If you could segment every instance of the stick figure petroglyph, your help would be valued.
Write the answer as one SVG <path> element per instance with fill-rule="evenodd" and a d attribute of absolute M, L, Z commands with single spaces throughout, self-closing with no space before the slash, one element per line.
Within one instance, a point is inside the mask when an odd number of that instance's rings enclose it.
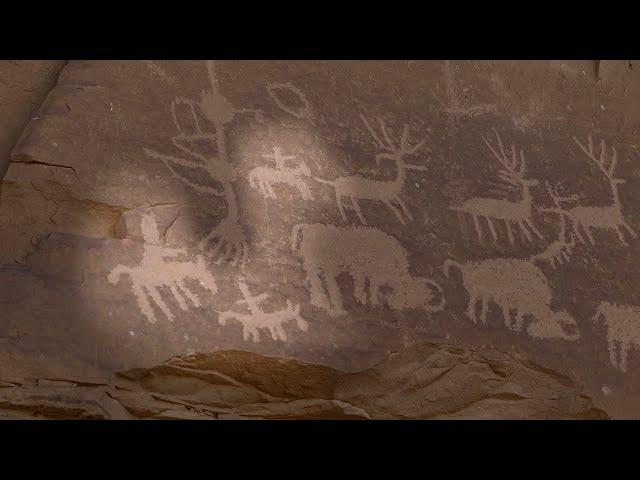
<path fill-rule="evenodd" d="M 303 200 L 312 200 L 313 198 L 311 191 L 305 182 L 303 177 L 310 177 L 310 172 L 307 166 L 303 163 L 297 167 L 291 168 L 286 165 L 286 160 L 291 160 L 297 158 L 294 156 L 283 156 L 279 147 L 274 147 L 272 155 L 264 155 L 264 158 L 272 158 L 277 166 L 275 168 L 263 166 L 257 167 L 251 170 L 248 175 L 248 179 L 251 186 L 261 192 L 263 196 L 273 199 L 278 199 L 272 187 L 277 184 L 282 184 L 287 185 L 297 190 L 301 195 Z"/>
<path fill-rule="evenodd" d="M 596 313 L 593 317 L 594 321 L 603 320 L 607 329 L 607 343 L 611 364 L 623 372 L 627 372 L 627 359 L 629 351 L 633 348 L 640 349 L 640 307 L 624 305 L 618 305 L 614 303 L 602 302 L 597 309 Z"/>
<path fill-rule="evenodd" d="M 354 298 L 362 304 L 380 305 L 382 298 L 381 287 L 389 287 L 394 290 L 385 298 L 390 309 L 399 310 L 413 308 L 423 309 L 429 312 L 435 312 L 443 309 L 445 301 L 441 287 L 433 281 L 425 278 L 413 277 L 409 272 L 409 264 L 406 251 L 395 238 L 379 230 L 368 227 L 340 227 L 322 224 L 300 224 L 293 227 L 292 235 L 292 251 L 302 259 L 313 305 L 337 315 L 345 313 L 342 295 L 336 279 L 342 273 L 347 273 L 354 279 Z M 325 293 L 322 278 L 326 284 L 328 295 Z M 369 297 L 365 290 L 368 283 Z"/>
<path fill-rule="evenodd" d="M 378 167 L 383 159 L 394 161 L 397 172 L 394 180 L 381 181 L 373 180 L 360 176 L 353 176 L 339 177 L 332 181 L 313 177 L 316 181 L 329 185 L 335 190 L 336 203 L 343 220 L 347 222 L 347 216 L 343 204 L 343 198 L 349 198 L 362 224 L 367 224 L 360 207 L 359 200 L 371 200 L 383 202 L 394 214 L 402 224 L 406 224 L 405 217 L 409 220 L 413 219 L 401 196 L 406 180 L 406 170 L 427 171 L 425 167 L 405 163 L 405 157 L 415 153 L 424 145 L 424 140 L 412 146 L 409 145 L 409 127 L 405 124 L 399 145 L 394 144 L 390 137 L 383 120 L 379 119 L 380 126 L 384 141 L 378 136 L 365 118 L 361 115 L 362 120 L 379 148 L 386 152 L 375 155 L 375 160 Z"/>
<path fill-rule="evenodd" d="M 219 323 L 224 326 L 230 320 L 237 320 L 242 324 L 243 332 L 243 337 L 245 341 L 250 339 L 254 342 L 258 342 L 260 338 L 259 330 L 263 329 L 267 329 L 275 341 L 280 340 L 286 342 L 288 339 L 286 332 L 283 327 L 284 323 L 293 322 L 303 331 L 308 331 L 308 323 L 300 314 L 300 305 L 293 306 L 289 299 L 287 302 L 287 309 L 270 312 L 264 312 L 259 304 L 270 297 L 266 294 L 252 295 L 248 286 L 243 278 L 239 278 L 238 283 L 243 299 L 235 302 L 238 305 L 244 305 L 249 309 L 249 314 L 245 314 L 231 311 L 223 312 L 219 312 Z"/>
<path fill-rule="evenodd" d="M 232 264 L 244 266 L 248 255 L 246 237 L 243 227 L 240 222 L 240 215 L 234 183 L 237 178 L 236 170 L 229 158 L 226 140 L 226 129 L 238 114 L 250 113 L 259 121 L 263 120 L 262 114 L 259 110 L 249 109 L 238 109 L 220 92 L 213 60 L 206 63 L 209 78 L 210 90 L 203 91 L 199 102 L 184 98 L 177 98 L 172 102 L 171 111 L 174 123 L 179 132 L 172 140 L 173 145 L 188 157 L 161 154 L 150 149 L 144 149 L 146 154 L 163 162 L 176 178 L 197 192 L 224 198 L 227 208 L 227 216 L 201 240 L 198 246 L 203 251 L 210 250 L 213 257 L 220 255 L 217 264 L 230 259 Z M 178 117 L 177 111 L 178 107 L 186 107 L 190 124 L 188 129 L 183 126 Z M 206 180 L 206 184 L 198 183 L 182 172 L 180 168 L 186 169 Z M 209 131 L 203 123 L 205 119 L 213 125 L 213 132 Z"/>
<path fill-rule="evenodd" d="M 462 264 L 449 259 L 445 261 L 443 266 L 445 275 L 449 276 L 452 267 L 456 267 L 462 274 L 463 284 L 469 295 L 467 314 L 475 324 L 478 320 L 476 310 L 477 302 L 481 301 L 480 321 L 485 325 L 490 301 L 501 308 L 505 323 L 508 328 L 518 332 L 523 331 L 525 315 L 533 316 L 533 322 L 528 325 L 527 333 L 536 338 L 561 338 L 567 340 L 576 340 L 580 337 L 575 320 L 566 312 L 556 312 L 551 309 L 552 294 L 547 280 L 542 271 L 529 260 L 521 259 L 497 258 L 478 261 L 473 261 Z M 515 319 L 511 314 L 515 309 Z"/>
<path fill-rule="evenodd" d="M 189 302 L 195 307 L 199 307 L 201 303 L 197 295 L 193 293 L 185 283 L 186 278 L 198 281 L 203 288 L 213 294 L 217 293 L 217 286 L 214 278 L 207 268 L 203 257 L 198 255 L 195 262 L 189 261 L 166 261 L 186 254 L 186 250 L 168 248 L 160 245 L 160 235 L 154 218 L 150 215 L 143 215 L 142 220 L 142 230 L 144 242 L 144 251 L 142 260 L 137 267 L 130 267 L 121 264 L 116 266 L 108 275 L 108 281 L 112 284 L 117 284 L 123 275 L 128 275 L 132 282 L 132 291 L 136 297 L 140 310 L 150 323 L 156 323 L 157 319 L 149 300 L 149 296 L 170 321 L 174 321 L 174 315 L 161 298 L 160 289 L 164 287 L 168 287 L 180 308 L 186 312 L 189 308 Z"/>
<path fill-rule="evenodd" d="M 579 206 L 566 210 L 559 208 L 548 210 L 564 215 L 571 221 L 575 235 L 584 245 L 586 242 L 581 230 L 583 231 L 591 245 L 596 245 L 591 229 L 615 230 L 620 241 L 624 246 L 628 245 L 624 238 L 623 229 L 633 238 L 639 237 L 625 220 L 619 195 L 618 186 L 626 181 L 613 176 L 617 162 L 617 151 L 613 147 L 610 160 L 607 159 L 607 148 L 604 139 L 600 145 L 600 157 L 596 158 L 592 136 L 588 136 L 588 146 L 582 144 L 574 136 L 574 141 L 578 146 L 606 177 L 612 193 L 613 203 L 607 206 Z M 609 167 L 605 166 L 609 161 Z"/>
<path fill-rule="evenodd" d="M 478 238 L 482 241 L 482 232 L 479 221 L 482 217 L 486 220 L 493 239 L 497 242 L 498 236 L 492 220 L 501 220 L 505 222 L 510 243 L 514 246 L 514 238 L 510 223 L 516 224 L 529 243 L 533 241 L 529 230 L 535 234 L 539 239 L 543 238 L 533 223 L 532 217 L 533 205 L 530 189 L 534 186 L 539 184 L 538 180 L 525 178 L 526 172 L 526 162 L 522 148 L 517 154 L 515 144 L 511 148 L 511 159 L 507 153 L 498 132 L 496 130 L 497 148 L 485 138 L 485 143 L 494 157 L 504 168 L 499 173 L 500 179 L 512 185 L 520 187 L 522 192 L 522 200 L 518 202 L 499 199 L 483 198 L 474 198 L 464 202 L 462 206 L 456 207 L 450 207 L 451 210 L 463 212 L 472 216 Z"/>

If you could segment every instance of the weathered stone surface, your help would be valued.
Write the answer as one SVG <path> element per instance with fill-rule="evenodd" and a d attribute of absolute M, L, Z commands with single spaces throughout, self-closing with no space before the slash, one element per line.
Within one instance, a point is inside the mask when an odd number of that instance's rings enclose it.
<path fill-rule="evenodd" d="M 640 353 L 640 273 L 633 267 L 640 253 L 640 171 L 637 160 L 640 74 L 634 62 L 407 62 L 71 61 L 15 148 L 0 198 L 0 334 L 10 346 L 84 369 L 109 372 L 152 367 L 175 355 L 226 348 L 284 357 L 360 372 L 416 341 L 444 339 L 463 349 L 492 345 L 504 352 L 514 348 L 532 360 L 585 385 L 587 395 L 614 417 L 640 417 Z M 489 390 L 480 410 L 453 402 L 446 407 L 467 417 L 495 411 L 493 402 L 517 395 Z M 320 394 L 317 410 L 343 408 Z M 413 408 L 407 395 L 407 415 L 433 413 Z"/>
<path fill-rule="evenodd" d="M 593 404 L 570 379 L 514 356 L 489 348 L 470 351 L 443 345 L 427 344 L 395 354 L 375 368 L 353 374 L 346 374 L 324 366 L 305 364 L 292 360 L 266 357 L 246 352 L 226 351 L 177 357 L 150 369 L 136 369 L 117 374 L 105 380 L 69 378 L 19 379 L 0 379 L 0 418 L 121 419 L 325 419 L 466 418 L 607 419 L 607 415 Z"/>
<path fill-rule="evenodd" d="M 9 163 L 9 157 L 10 153 L 28 122 L 32 119 L 48 93 L 54 85 L 58 74 L 64 65 L 65 61 L 21 61 L 1 60 L 0 65 L 0 102 L 2 115 L 0 115 L 0 179 L 4 176 Z"/>

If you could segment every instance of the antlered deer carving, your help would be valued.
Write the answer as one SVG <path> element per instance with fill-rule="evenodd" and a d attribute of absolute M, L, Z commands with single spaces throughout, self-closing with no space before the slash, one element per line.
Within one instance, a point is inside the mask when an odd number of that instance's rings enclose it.
<path fill-rule="evenodd" d="M 463 212 L 472 216 L 478 238 L 482 241 L 482 232 L 479 220 L 483 218 L 486 220 L 493 239 L 497 242 L 498 236 L 492 220 L 500 220 L 505 222 L 510 243 L 514 245 L 514 237 L 511 227 L 512 223 L 516 224 L 529 242 L 533 241 L 529 230 L 542 240 L 542 236 L 533 223 L 532 216 L 533 205 L 530 188 L 539 184 L 538 180 L 525 178 L 526 174 L 526 163 L 524 153 L 522 149 L 517 153 L 515 145 L 511 145 L 511 156 L 506 152 L 499 134 L 495 132 L 497 143 L 497 147 L 491 144 L 486 137 L 484 141 L 494 157 L 504 167 L 499 173 L 499 178 L 512 185 L 521 187 L 522 195 L 522 201 L 516 202 L 502 199 L 482 198 L 475 198 L 468 200 L 458 207 L 450 207 L 451 210 Z"/>
<path fill-rule="evenodd" d="M 375 155 L 375 160 L 378 167 L 384 158 L 394 162 L 397 170 L 396 177 L 392 180 L 382 181 L 369 179 L 358 175 L 341 177 L 331 180 L 313 178 L 318 182 L 329 185 L 335 190 L 336 200 L 338 209 L 344 221 L 348 220 L 343 204 L 343 198 L 349 198 L 362 224 L 367 224 L 360 207 L 359 200 L 371 200 L 383 202 L 394 214 L 402 224 L 406 224 L 404 216 L 409 220 L 413 219 L 401 196 L 406 180 L 406 170 L 412 170 L 425 171 L 425 167 L 405 163 L 406 157 L 415 153 L 423 146 L 424 140 L 412 146 L 409 145 L 409 127 L 405 124 L 399 145 L 394 144 L 388 133 L 384 122 L 380 118 L 379 122 L 384 141 L 378 136 L 365 118 L 361 115 L 362 119 L 378 147 L 386 152 Z"/>
<path fill-rule="evenodd" d="M 574 141 L 578 146 L 606 177 L 610 186 L 613 198 L 612 204 L 607 206 L 577 206 L 568 210 L 558 209 L 552 210 L 567 216 L 571 222 L 576 236 L 582 243 L 587 243 L 581 231 L 582 229 L 591 245 L 596 245 L 591 230 L 595 229 L 615 230 L 621 243 L 627 245 L 623 235 L 623 228 L 632 238 L 637 238 L 637 234 L 625 221 L 619 196 L 618 186 L 626 180 L 613 177 L 617 161 L 617 150 L 612 147 L 611 160 L 607 160 L 607 148 L 603 139 L 600 144 L 600 157 L 596 158 L 592 136 L 588 136 L 588 146 L 582 144 L 574 136 Z"/>

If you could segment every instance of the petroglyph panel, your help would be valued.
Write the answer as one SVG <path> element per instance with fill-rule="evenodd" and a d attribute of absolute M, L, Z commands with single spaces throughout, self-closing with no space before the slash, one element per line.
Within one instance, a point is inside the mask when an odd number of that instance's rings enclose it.
<path fill-rule="evenodd" d="M 0 198 L 0 337 L 27 350 L 84 362 L 94 368 L 113 370 L 157 364 L 173 355 L 221 349 L 238 349 L 320 363 L 347 370 L 363 369 L 416 342 L 442 340 L 466 348 L 488 345 L 517 352 L 555 372 L 575 378 L 611 415 L 640 417 L 640 387 L 636 305 L 640 305 L 640 238 L 640 164 L 638 160 L 638 70 L 629 71 L 606 92 L 586 77 L 570 75 L 550 62 L 436 61 L 347 62 L 315 61 L 147 61 L 72 61 L 62 70 L 59 81 L 15 148 Z"/>

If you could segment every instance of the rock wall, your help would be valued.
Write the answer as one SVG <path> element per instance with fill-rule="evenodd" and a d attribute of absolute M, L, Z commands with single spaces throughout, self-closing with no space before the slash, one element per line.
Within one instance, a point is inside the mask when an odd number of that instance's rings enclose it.
<path fill-rule="evenodd" d="M 639 273 L 632 267 L 640 252 L 640 173 L 636 143 L 640 117 L 638 68 L 634 62 L 288 61 L 69 61 L 36 117 L 24 129 L 3 184 L 0 206 L 0 339 L 10 351 L 85 370 L 108 372 L 155 365 L 175 355 L 229 348 L 287 357 L 349 371 L 363 370 L 415 342 L 440 339 L 468 349 L 488 345 L 517 352 L 584 385 L 597 406 L 615 417 L 639 417 L 640 316 Z"/>

